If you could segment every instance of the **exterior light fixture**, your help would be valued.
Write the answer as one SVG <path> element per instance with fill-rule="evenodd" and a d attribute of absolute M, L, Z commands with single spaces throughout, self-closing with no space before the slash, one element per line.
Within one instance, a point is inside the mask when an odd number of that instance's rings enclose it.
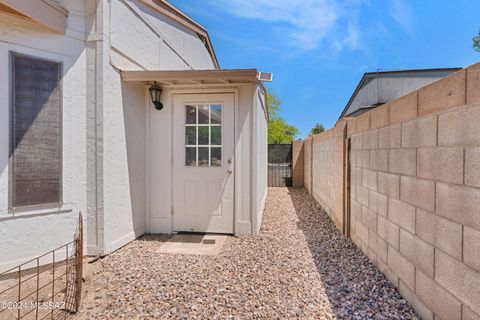
<path fill-rule="evenodd" d="M 162 90 L 155 82 L 154 85 L 149 88 L 150 93 L 152 102 L 155 107 L 156 110 L 161 110 L 163 109 L 163 105 L 160 101 L 161 93 L 162 95 Z"/>

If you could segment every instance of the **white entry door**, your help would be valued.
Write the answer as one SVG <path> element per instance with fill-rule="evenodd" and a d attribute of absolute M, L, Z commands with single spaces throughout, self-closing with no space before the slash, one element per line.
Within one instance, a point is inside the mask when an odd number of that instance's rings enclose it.
<path fill-rule="evenodd" d="M 173 171 L 174 231 L 210 232 L 215 233 L 233 233 L 234 216 L 234 177 L 233 173 L 234 165 L 234 94 L 179 94 L 174 96 L 173 139 L 174 173 Z"/>

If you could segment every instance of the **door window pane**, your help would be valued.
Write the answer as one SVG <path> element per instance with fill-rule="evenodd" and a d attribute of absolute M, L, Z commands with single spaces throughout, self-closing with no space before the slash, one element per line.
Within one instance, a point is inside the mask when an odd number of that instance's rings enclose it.
<path fill-rule="evenodd" d="M 186 107 L 186 124 L 196 124 L 197 120 L 196 119 L 196 106 L 188 105 Z"/>
<path fill-rule="evenodd" d="M 185 145 L 186 155 L 185 166 L 221 166 L 222 148 L 222 106 L 217 104 L 213 105 L 205 104 L 196 106 L 190 105 L 186 105 Z"/>
<path fill-rule="evenodd" d="M 198 129 L 198 144 L 201 145 L 208 145 L 209 143 L 209 127 L 207 126 L 199 126 Z"/>
<path fill-rule="evenodd" d="M 185 160 L 186 166 L 196 166 L 196 147 L 186 147 L 186 158 Z"/>
<path fill-rule="evenodd" d="M 211 108 L 211 123 L 214 124 L 221 124 L 222 112 L 222 106 L 220 105 L 212 105 Z"/>
<path fill-rule="evenodd" d="M 221 166 L 221 154 L 222 148 L 218 147 L 212 147 L 211 150 L 211 166 Z"/>
<path fill-rule="evenodd" d="M 209 124 L 209 106 L 207 105 L 201 105 L 199 106 L 198 107 L 198 123 L 201 124 Z"/>
<path fill-rule="evenodd" d="M 198 150 L 198 165 L 201 166 L 209 166 L 209 148 L 207 147 L 199 147 Z"/>
<path fill-rule="evenodd" d="M 196 139 L 196 126 L 187 126 L 186 129 L 186 145 L 195 145 L 197 144 Z"/>
<path fill-rule="evenodd" d="M 210 144 L 213 145 L 221 145 L 221 126 L 212 126 L 211 129 L 211 140 Z"/>

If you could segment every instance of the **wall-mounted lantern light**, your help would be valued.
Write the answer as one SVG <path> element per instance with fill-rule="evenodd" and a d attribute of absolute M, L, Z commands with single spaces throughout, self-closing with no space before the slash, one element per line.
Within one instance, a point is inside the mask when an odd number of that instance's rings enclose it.
<path fill-rule="evenodd" d="M 152 102 L 154 105 L 156 110 L 161 110 L 163 109 L 163 105 L 160 101 L 161 93 L 162 95 L 162 90 L 155 82 L 154 85 L 149 88 L 150 93 Z"/>

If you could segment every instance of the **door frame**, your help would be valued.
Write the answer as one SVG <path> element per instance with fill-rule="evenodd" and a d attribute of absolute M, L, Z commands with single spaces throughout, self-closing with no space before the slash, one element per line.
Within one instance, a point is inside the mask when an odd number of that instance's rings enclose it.
<path fill-rule="evenodd" d="M 175 170 L 174 166 L 175 152 L 175 134 L 174 129 L 176 124 L 174 123 L 175 119 L 174 115 L 175 111 L 175 97 L 182 96 L 193 96 L 203 102 L 208 103 L 208 100 L 203 100 L 203 95 L 215 96 L 216 95 L 227 95 L 232 96 L 234 110 L 233 111 L 233 123 L 234 131 L 232 132 L 233 144 L 232 149 L 233 169 L 232 167 L 233 174 L 229 179 L 233 179 L 232 184 L 233 189 L 232 194 L 233 199 L 232 204 L 232 231 L 225 234 L 235 234 L 235 198 L 236 200 L 235 191 L 235 181 L 236 183 L 235 174 L 236 163 L 235 154 L 235 128 L 236 119 L 235 115 L 236 111 L 236 96 L 234 93 L 224 92 L 215 92 L 213 93 L 203 92 L 201 93 L 172 93 L 171 100 L 171 109 L 170 107 L 172 121 L 171 132 L 171 157 L 172 161 L 171 180 L 171 196 L 172 210 L 171 229 L 173 233 L 182 232 L 175 229 L 175 220 L 176 216 L 175 207 Z M 216 101 L 211 101 L 214 103 L 218 103 L 217 99 Z M 223 122 L 222 127 L 225 125 Z"/>
<path fill-rule="evenodd" d="M 234 159 L 233 168 L 233 225 L 234 236 L 238 234 L 238 217 L 241 216 L 238 211 L 240 207 L 239 202 L 241 198 L 238 175 L 239 167 L 237 164 L 240 161 L 236 146 L 239 135 L 239 128 L 237 124 L 239 111 L 239 88 L 230 86 L 214 87 L 210 85 L 192 87 L 178 86 L 173 85 L 171 86 L 165 86 L 162 101 L 166 108 L 159 112 L 167 112 L 170 120 L 168 131 L 170 136 L 168 139 L 169 146 L 164 149 L 168 153 L 170 172 L 169 180 L 170 196 L 165 200 L 169 201 L 168 207 L 171 207 L 170 216 L 169 234 L 173 233 L 174 227 L 174 189 L 173 191 L 174 183 L 173 163 L 174 159 L 173 130 L 174 95 L 191 95 L 214 94 L 234 94 L 234 138 L 233 159 Z M 151 157 L 150 114 L 150 110 L 146 109 L 146 115 L 147 119 L 146 126 L 146 157 L 147 161 L 146 166 L 146 184 L 147 186 L 145 199 L 146 203 L 146 212 L 147 230 L 151 231 L 150 221 L 151 217 L 151 205 L 152 191 L 150 187 L 151 183 L 151 166 L 155 164 L 150 161 Z M 146 102 L 147 108 L 153 108 L 148 91 L 148 86 L 146 86 L 145 91 Z"/>

